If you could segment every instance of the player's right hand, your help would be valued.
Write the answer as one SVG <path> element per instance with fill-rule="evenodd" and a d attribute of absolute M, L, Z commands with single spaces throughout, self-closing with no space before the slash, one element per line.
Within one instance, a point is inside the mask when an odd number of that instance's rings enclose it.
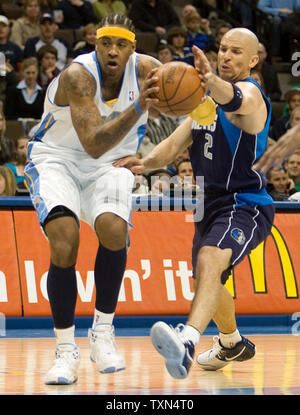
<path fill-rule="evenodd" d="M 156 74 L 157 68 L 153 68 L 148 74 L 143 82 L 140 92 L 138 100 L 138 104 L 142 111 L 145 112 L 152 106 L 155 106 L 159 101 L 155 96 L 159 91 L 159 87 L 153 85 L 158 81 L 158 77 L 154 75 Z"/>
<path fill-rule="evenodd" d="M 120 159 L 113 163 L 114 168 L 115 167 L 123 167 L 128 169 L 132 171 L 132 173 L 137 174 L 141 174 L 145 171 L 145 167 L 143 163 L 143 160 L 135 156 L 127 156 Z"/>

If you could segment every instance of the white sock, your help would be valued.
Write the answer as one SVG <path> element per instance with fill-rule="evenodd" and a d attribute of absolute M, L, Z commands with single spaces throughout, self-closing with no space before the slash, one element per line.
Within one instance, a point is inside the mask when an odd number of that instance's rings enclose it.
<path fill-rule="evenodd" d="M 219 335 L 220 341 L 223 346 L 227 348 L 233 348 L 238 342 L 242 340 L 241 336 L 237 328 L 233 333 L 226 334 L 222 333 L 219 333 Z"/>
<path fill-rule="evenodd" d="M 75 329 L 75 325 L 74 325 L 69 328 L 63 329 L 58 329 L 54 328 L 54 330 L 56 338 L 56 344 L 58 345 L 64 343 L 68 343 L 75 344 L 75 339 L 74 335 Z"/>
<path fill-rule="evenodd" d="M 190 325 L 185 325 L 184 328 L 181 333 L 182 333 L 183 337 L 187 339 L 192 341 L 195 346 L 199 341 L 200 339 L 200 333 L 197 329 Z"/>
<path fill-rule="evenodd" d="M 101 312 L 96 309 L 95 308 L 93 324 L 93 329 L 95 329 L 95 326 L 98 324 L 107 324 L 112 325 L 113 320 L 114 316 L 115 313 L 105 313 Z"/>

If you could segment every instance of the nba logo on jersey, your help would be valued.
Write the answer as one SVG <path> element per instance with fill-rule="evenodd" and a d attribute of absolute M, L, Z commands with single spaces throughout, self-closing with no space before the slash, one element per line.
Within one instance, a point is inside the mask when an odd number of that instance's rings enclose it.
<path fill-rule="evenodd" d="M 132 91 L 129 91 L 129 101 L 134 101 L 134 91 L 130 90 Z"/>

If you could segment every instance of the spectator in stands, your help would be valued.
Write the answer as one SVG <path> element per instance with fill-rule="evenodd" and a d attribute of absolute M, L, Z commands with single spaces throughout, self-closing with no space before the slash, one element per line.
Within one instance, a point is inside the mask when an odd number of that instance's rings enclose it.
<path fill-rule="evenodd" d="M 39 66 L 38 84 L 45 90 L 46 90 L 51 81 L 61 72 L 57 67 L 57 50 L 54 46 L 50 45 L 43 45 L 37 52 L 37 58 Z"/>
<path fill-rule="evenodd" d="M 168 170 L 164 169 L 157 169 L 159 170 L 152 171 L 147 175 L 148 185 L 150 190 L 150 194 L 160 196 L 170 196 L 171 191 L 170 180 L 173 176 Z"/>
<path fill-rule="evenodd" d="M 124 2 L 120 0 L 97 0 L 92 3 L 92 5 L 95 13 L 99 21 L 100 21 L 105 17 L 112 13 L 123 14 L 127 15 L 127 10 L 126 6 Z"/>
<path fill-rule="evenodd" d="M 299 192 L 300 190 L 300 150 L 298 150 L 288 157 L 287 161 L 285 163 L 285 167 L 289 177 L 290 178 L 294 181 L 296 191 Z"/>
<path fill-rule="evenodd" d="M 157 59 L 163 64 L 173 61 L 173 52 L 172 48 L 168 45 L 164 43 L 160 43 L 157 49 Z"/>
<path fill-rule="evenodd" d="M 289 57 L 289 53 L 287 53 L 288 45 L 281 42 L 281 25 L 287 17 L 295 11 L 300 8 L 299 0 L 259 0 L 257 6 L 260 10 L 269 15 L 272 19 L 272 31 L 271 36 L 272 56 L 279 56 L 284 54 L 285 61 Z"/>
<path fill-rule="evenodd" d="M 18 71 L 20 64 L 22 60 L 22 51 L 20 47 L 16 44 L 8 40 L 9 38 L 9 34 L 10 30 L 9 26 L 9 22 L 6 16 L 0 14 L 0 50 L 5 56 L 6 62 L 6 70 L 14 70 Z"/>
<path fill-rule="evenodd" d="M 134 0 L 130 9 L 129 16 L 133 23 L 137 31 L 146 32 L 155 32 L 159 37 L 164 37 L 169 29 L 174 26 L 180 26 L 180 22 L 179 18 L 172 5 L 168 0 Z"/>
<path fill-rule="evenodd" d="M 21 74 L 23 78 L 17 85 L 15 88 L 10 88 L 6 98 L 6 102 L 4 107 L 6 119 L 40 119 L 43 111 L 44 91 L 37 83 L 38 73 L 39 71 L 37 59 L 33 57 L 32 58 L 24 59 L 21 65 Z"/>
<path fill-rule="evenodd" d="M 40 28 L 39 24 L 40 12 L 40 8 L 38 0 L 25 0 L 24 5 L 24 15 L 15 21 L 12 27 L 11 32 L 10 41 L 16 44 L 23 50 L 27 39 L 40 35 Z"/>
<path fill-rule="evenodd" d="M 0 101 L 4 103 L 6 99 L 7 89 L 16 85 L 18 81 L 18 71 L 20 64 L 22 60 L 22 51 L 19 46 L 8 40 L 9 34 L 9 22 L 6 16 L 0 14 L 0 53 L 3 53 L 5 57 L 5 65 L 1 64 L 0 71 Z"/>
<path fill-rule="evenodd" d="M 13 143 L 15 156 L 13 160 L 4 164 L 10 168 L 14 175 L 18 191 L 19 190 L 25 190 L 26 188 L 24 184 L 25 177 L 24 173 L 24 169 L 28 161 L 27 154 L 27 147 L 28 137 L 19 136 L 16 140 L 10 139 Z"/>
<path fill-rule="evenodd" d="M 194 5 L 190 4 L 186 4 L 188 5 L 185 5 L 182 9 L 181 17 L 184 23 L 184 19 L 188 14 L 193 13 L 197 13 L 197 9 Z"/>
<path fill-rule="evenodd" d="M 282 92 L 280 86 L 277 72 L 274 66 L 267 60 L 268 54 L 266 46 L 264 43 L 260 42 L 258 52 L 259 59 L 258 63 L 254 69 L 260 72 L 264 81 L 265 91 L 267 96 L 273 101 L 280 101 Z"/>
<path fill-rule="evenodd" d="M 4 135 L 5 137 L 6 127 L 6 121 L 2 106 L 0 106 L 0 141 Z M 0 152 L 1 150 L 1 144 L 0 146 Z"/>
<path fill-rule="evenodd" d="M 24 52 L 24 58 L 35 56 L 40 47 L 44 46 L 46 44 L 54 46 L 57 50 L 58 53 L 57 66 L 61 71 L 67 64 L 71 62 L 73 52 L 72 47 L 68 41 L 62 38 L 55 37 L 55 32 L 57 31 L 58 27 L 54 20 L 52 13 L 44 13 L 40 19 L 40 36 L 31 38 L 27 40 L 25 45 Z"/>
<path fill-rule="evenodd" d="M 8 167 L 4 166 L 0 166 L 0 196 L 15 196 L 16 192 L 16 182 L 14 176 L 12 172 Z"/>
<path fill-rule="evenodd" d="M 232 27 L 233 26 L 229 23 L 225 21 L 222 21 L 217 25 L 213 42 L 204 50 L 209 51 L 211 50 L 217 53 L 219 49 L 221 40 L 225 33 L 227 33 Z"/>
<path fill-rule="evenodd" d="M 296 192 L 295 185 L 293 181 L 288 174 L 284 168 L 277 169 L 272 168 L 267 171 L 266 176 L 268 181 L 267 188 L 268 192 L 272 197 L 275 201 L 279 201 L 288 200 L 290 196 Z"/>
<path fill-rule="evenodd" d="M 269 133 L 270 137 L 276 141 L 291 127 L 290 120 L 290 115 L 295 108 L 300 106 L 300 87 L 295 87 L 286 92 L 284 97 L 288 107 L 288 113 L 279 118 L 274 124 L 271 128 Z"/>
<path fill-rule="evenodd" d="M 189 13 L 185 18 L 184 22 L 187 29 L 188 41 L 188 46 L 191 50 L 193 45 L 194 45 L 203 50 L 209 49 L 213 42 L 213 38 L 208 19 L 204 19 L 197 13 Z"/>
<path fill-rule="evenodd" d="M 157 111 L 152 107 L 149 111 L 149 116 L 147 124 L 146 134 L 145 135 L 150 138 L 150 141 L 155 145 L 162 141 L 166 138 L 177 128 L 178 124 L 174 118 L 164 114 Z"/>
<path fill-rule="evenodd" d="M 176 166 L 176 174 L 173 178 L 172 182 L 174 183 L 174 196 L 180 196 L 184 190 L 186 197 L 190 192 L 189 197 L 196 193 L 197 186 L 194 179 L 192 165 L 189 157 L 185 158 L 179 160 Z"/>
<path fill-rule="evenodd" d="M 61 24 L 61 28 L 72 29 L 78 29 L 83 27 L 89 23 L 93 23 L 98 24 L 98 19 L 95 13 L 92 5 L 90 1 L 84 0 L 62 0 L 59 4 L 60 8 L 63 12 L 63 23 Z"/>
<path fill-rule="evenodd" d="M 74 47 L 73 50 L 73 56 L 74 58 L 79 55 L 87 53 L 89 53 L 95 50 L 96 39 L 97 39 L 96 35 L 97 25 L 93 23 L 89 23 L 84 27 L 83 32 L 83 40 L 78 42 Z"/>
<path fill-rule="evenodd" d="M 42 14 L 50 11 L 53 15 L 55 23 L 59 25 L 63 23 L 63 12 L 60 8 L 60 0 L 39 0 L 39 2 Z"/>
<path fill-rule="evenodd" d="M 210 64 L 213 71 L 213 72 L 217 74 L 218 71 L 217 66 L 217 53 L 212 50 L 205 52 L 205 54 Z"/>
<path fill-rule="evenodd" d="M 149 188 L 147 178 L 143 175 L 135 175 L 135 179 L 133 191 L 134 194 L 137 194 L 142 195 L 140 194 L 147 195 L 149 192 Z"/>
<path fill-rule="evenodd" d="M 167 36 L 167 42 L 171 47 L 173 51 L 173 60 L 185 62 L 191 65 L 194 65 L 194 56 L 191 50 L 188 46 L 188 38 L 186 30 L 182 27 L 173 27 L 168 31 Z"/>

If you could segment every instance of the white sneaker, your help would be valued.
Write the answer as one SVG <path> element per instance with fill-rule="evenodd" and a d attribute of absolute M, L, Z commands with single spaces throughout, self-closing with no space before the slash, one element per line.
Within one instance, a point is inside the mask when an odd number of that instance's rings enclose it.
<path fill-rule="evenodd" d="M 100 373 L 110 373 L 119 371 L 125 369 L 125 362 L 123 357 L 116 351 L 115 347 L 115 343 L 114 326 L 107 324 L 97 324 L 95 329 L 90 328 L 88 334 L 90 346 L 90 357 L 93 362 L 96 362 L 97 368 Z"/>
<path fill-rule="evenodd" d="M 243 336 L 241 341 L 236 344 L 233 348 L 224 348 L 220 342 L 218 335 L 213 338 L 214 342 L 213 348 L 205 352 L 198 355 L 196 360 L 202 369 L 207 370 L 217 370 L 222 368 L 228 364 L 233 361 L 243 361 L 251 359 L 256 353 L 256 348 L 254 344 L 248 339 Z"/>
<path fill-rule="evenodd" d="M 76 382 L 78 377 L 77 374 L 80 361 L 80 354 L 78 346 L 68 343 L 62 343 L 57 346 L 55 352 L 54 365 L 47 373 L 45 377 L 45 384 L 50 385 L 68 385 L 72 384 Z"/>

